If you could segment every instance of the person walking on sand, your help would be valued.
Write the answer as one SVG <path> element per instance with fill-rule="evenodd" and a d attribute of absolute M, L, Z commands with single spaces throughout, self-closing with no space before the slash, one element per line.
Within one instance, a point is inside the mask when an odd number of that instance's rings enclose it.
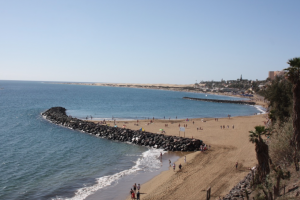
<path fill-rule="evenodd" d="M 171 168 L 171 160 L 169 158 L 169 165 Z"/>
<path fill-rule="evenodd" d="M 141 187 L 140 188 L 140 184 L 138 184 L 137 187 L 138 191 L 139 191 Z"/>
<path fill-rule="evenodd" d="M 137 198 L 135 199 L 140 200 L 140 192 L 138 190 L 137 194 Z"/>
<path fill-rule="evenodd" d="M 136 192 L 137 184 L 136 186 L 136 182 L 133 186 L 133 190 Z"/>
<path fill-rule="evenodd" d="M 175 171 L 176 165 L 175 167 L 175 163 L 173 163 L 173 171 Z"/>
<path fill-rule="evenodd" d="M 179 166 L 179 170 L 181 170 L 182 166 L 180 162 Z"/>
<path fill-rule="evenodd" d="M 237 171 L 238 166 L 238 162 L 237 161 L 235 165 L 236 169 Z"/>

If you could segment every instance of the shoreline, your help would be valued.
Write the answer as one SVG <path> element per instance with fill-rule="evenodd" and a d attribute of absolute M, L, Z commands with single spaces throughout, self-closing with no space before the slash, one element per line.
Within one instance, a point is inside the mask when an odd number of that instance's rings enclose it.
<path fill-rule="evenodd" d="M 171 199 L 205 199 L 206 195 L 206 189 L 211 186 L 212 190 L 211 197 L 213 199 L 224 196 L 240 181 L 249 173 L 249 168 L 255 166 L 257 161 L 253 144 L 249 142 L 249 131 L 253 130 L 255 125 L 263 125 L 266 118 L 266 114 L 260 114 L 262 115 L 243 116 L 227 118 L 220 118 L 216 122 L 214 118 L 203 118 L 191 119 L 187 121 L 179 119 L 171 124 L 167 122 L 169 120 L 154 120 L 154 123 L 147 126 L 148 120 L 140 120 L 139 123 L 146 126 L 145 131 L 156 133 L 155 131 L 168 123 L 168 127 L 165 127 L 166 135 L 179 136 L 176 134 L 179 124 L 187 124 L 185 137 L 199 139 L 203 140 L 206 145 L 211 145 L 211 149 L 205 152 L 194 152 L 187 154 L 187 164 L 183 163 L 185 158 L 181 157 L 175 162 L 177 166 L 181 163 L 184 166 L 180 172 L 176 167 L 176 173 L 170 168 L 161 172 L 143 184 L 141 186 L 141 193 L 147 193 L 141 195 L 142 200 Z M 141 127 L 135 125 L 136 121 L 126 121 L 127 128 L 133 130 L 137 130 Z M 128 192 L 135 182 L 128 183 Z M 235 162 L 239 163 L 238 170 L 235 169 Z M 96 198 L 102 198 L 99 192 Z M 200 125 L 203 130 L 196 130 Z M 123 198 L 129 200 L 130 198 L 127 192 L 127 198 Z M 219 127 L 225 125 L 225 129 Z"/>
<path fill-rule="evenodd" d="M 163 90 L 172 91 L 183 92 L 196 93 L 207 94 L 223 96 L 228 96 L 240 98 L 244 98 L 250 100 L 254 102 L 258 105 L 260 105 L 267 109 L 267 102 L 264 101 L 264 98 L 256 94 L 253 94 L 253 97 L 242 97 L 239 95 L 233 94 L 229 92 L 220 93 L 218 92 L 205 92 L 194 90 L 187 89 L 187 87 L 192 87 L 195 85 L 193 84 L 181 84 L 183 85 L 175 84 L 143 84 L 123 83 L 87 83 L 77 82 L 79 83 L 73 82 L 56 82 L 51 84 L 60 84 L 73 85 L 92 86 L 113 87 L 122 87 L 129 88 L 144 89 Z"/>
<path fill-rule="evenodd" d="M 219 118 L 216 128 L 205 126 L 214 123 L 212 118 L 203 118 L 205 122 L 201 121 L 201 118 L 196 119 L 192 119 L 188 122 L 178 119 L 172 124 L 184 123 L 188 124 L 187 130 L 194 126 L 190 122 L 195 121 L 195 125 L 202 125 L 203 130 L 199 131 L 194 130 L 190 133 L 186 133 L 185 137 L 190 138 L 194 138 L 203 140 L 207 144 L 213 145 L 211 149 L 205 153 L 196 152 L 192 153 L 187 156 L 188 164 L 184 165 L 181 172 L 170 170 L 163 171 L 142 185 L 141 193 L 148 193 L 141 196 L 142 199 L 182 199 L 186 198 L 191 199 L 204 199 L 206 195 L 205 191 L 208 187 L 212 187 L 212 192 L 211 197 L 215 198 L 226 195 L 230 190 L 234 186 L 248 174 L 248 168 L 253 167 L 256 163 L 254 145 L 248 142 L 248 131 L 253 130 L 255 125 L 263 125 L 266 114 L 257 115 L 234 117 L 230 119 L 226 118 Z M 162 119 L 160 120 L 155 120 L 151 126 L 146 126 L 145 131 L 155 133 L 165 124 L 171 122 Z M 141 127 L 135 125 L 135 120 L 127 121 L 126 129 L 136 130 Z M 169 128 L 175 128 L 170 126 L 165 128 L 167 136 L 171 131 Z M 183 162 L 182 156 L 176 161 L 176 165 Z M 239 166 L 236 172 L 234 168 L 235 162 L 239 162 Z M 236 95 L 223 94 L 212 94 L 219 95 L 241 97 Z M 266 107 L 266 102 L 260 100 L 261 106 Z M 222 122 L 226 129 L 220 129 L 220 122 Z M 232 124 L 227 124 L 232 122 L 236 125 L 234 130 L 231 128 Z M 222 136 L 222 131 L 226 133 L 226 137 Z M 133 183 L 128 184 L 129 191 Z M 148 120 L 140 120 L 142 124 Z M 189 92 L 200 93 L 194 91 L 182 91 Z M 101 194 L 98 195 L 97 198 L 101 198 Z M 131 199 L 128 194 L 127 199 Z M 155 89 L 153 88 L 143 88 L 146 89 Z"/>
<path fill-rule="evenodd" d="M 163 154 L 163 158 L 164 158 L 161 163 L 161 167 L 158 169 L 154 169 L 150 171 L 144 171 L 142 170 L 125 176 L 118 180 L 116 184 L 113 184 L 101 189 L 96 191 L 92 194 L 85 198 L 85 200 L 96 200 L 101 199 L 118 200 L 122 199 L 125 200 L 127 197 L 131 188 L 132 188 L 134 183 L 143 185 L 144 184 L 149 181 L 154 177 L 165 171 L 169 170 L 168 161 L 169 159 L 174 161 L 179 159 L 184 153 L 178 152 L 173 152 L 169 151 Z M 131 185 L 127 184 L 129 183 L 133 183 Z"/>

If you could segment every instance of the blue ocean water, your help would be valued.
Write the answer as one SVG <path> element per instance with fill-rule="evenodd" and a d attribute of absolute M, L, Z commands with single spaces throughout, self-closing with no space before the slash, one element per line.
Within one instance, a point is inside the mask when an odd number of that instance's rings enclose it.
<path fill-rule="evenodd" d="M 251 115 L 259 111 L 252 106 L 233 104 L 224 104 L 194 101 L 181 99 L 185 96 L 203 98 L 204 94 L 169 91 L 125 88 L 53 84 L 45 82 L 13 81 L 0 81 L 0 194 L 0 199 L 58 199 L 83 199 L 95 191 L 106 187 L 122 177 L 139 170 L 146 170 L 150 171 L 159 168 L 160 164 L 155 161 L 158 151 L 130 144 L 111 141 L 99 138 L 52 124 L 41 117 L 42 112 L 54 106 L 61 106 L 67 108 L 67 114 L 80 118 L 84 118 L 91 115 L 95 118 L 139 119 L 146 118 L 173 118 L 225 117 L 229 114 L 233 116 Z M 209 98 L 232 99 L 232 97 L 208 95 Z"/>

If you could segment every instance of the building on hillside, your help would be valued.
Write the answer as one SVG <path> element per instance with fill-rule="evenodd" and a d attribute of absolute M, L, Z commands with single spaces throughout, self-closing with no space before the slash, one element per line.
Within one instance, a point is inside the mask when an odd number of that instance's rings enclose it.
<path fill-rule="evenodd" d="M 269 76 L 267 77 L 271 80 L 275 80 L 273 79 L 277 76 L 283 76 L 284 75 L 284 71 L 269 71 Z"/>

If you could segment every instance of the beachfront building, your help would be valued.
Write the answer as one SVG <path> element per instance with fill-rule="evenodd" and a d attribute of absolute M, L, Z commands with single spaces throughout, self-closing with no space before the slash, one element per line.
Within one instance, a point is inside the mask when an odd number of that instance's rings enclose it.
<path fill-rule="evenodd" d="M 283 76 L 284 75 L 284 71 L 269 71 L 269 76 L 267 77 L 271 80 L 274 80 L 276 76 Z"/>

